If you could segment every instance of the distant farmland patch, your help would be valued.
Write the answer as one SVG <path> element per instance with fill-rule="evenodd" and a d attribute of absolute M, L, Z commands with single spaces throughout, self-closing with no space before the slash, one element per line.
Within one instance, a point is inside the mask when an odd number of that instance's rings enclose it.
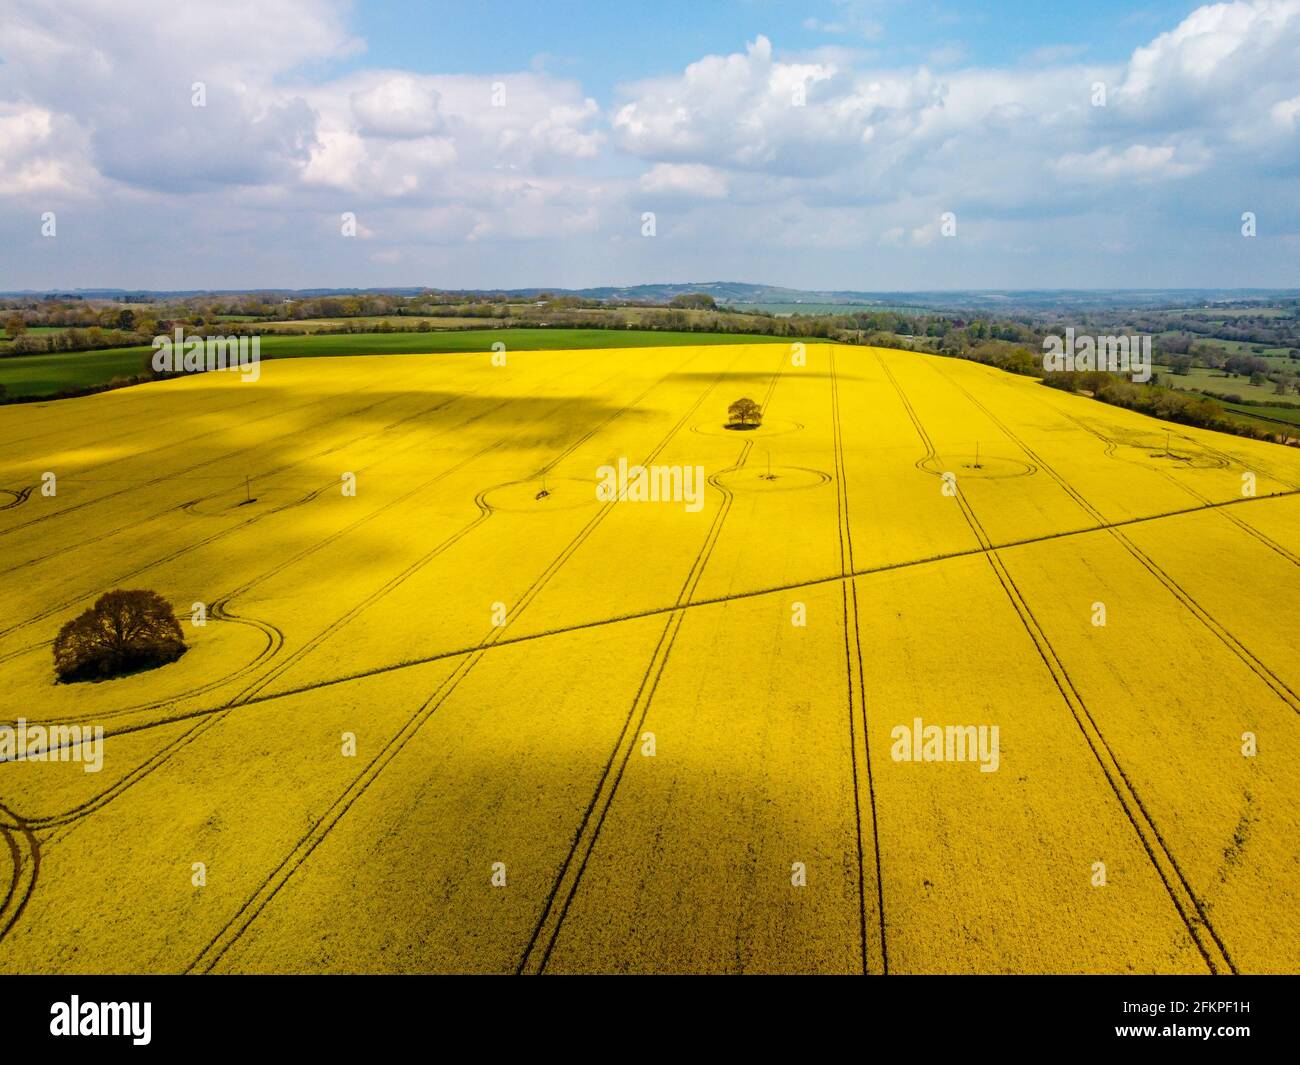
<path fill-rule="evenodd" d="M 1269 401 L 1277 398 L 1273 384 L 1253 385 L 1249 377 L 1238 376 L 1234 377 L 1226 376 L 1220 371 L 1199 367 L 1192 367 L 1187 374 L 1176 374 L 1169 371 L 1167 367 L 1160 367 L 1161 382 L 1177 389 L 1201 391 L 1217 396 L 1236 396 L 1242 399 L 1257 401 Z"/>

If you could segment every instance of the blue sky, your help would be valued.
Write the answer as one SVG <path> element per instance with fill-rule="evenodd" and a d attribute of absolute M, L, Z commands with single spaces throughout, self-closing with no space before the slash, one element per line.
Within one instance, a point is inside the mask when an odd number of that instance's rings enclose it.
<path fill-rule="evenodd" d="M 1183 2 L 1135 3 L 1111 0 L 1072 4 L 1003 0 L 837 4 L 829 1 L 793 4 L 764 0 L 660 0 L 652 4 L 556 0 L 546 3 L 493 0 L 450 5 L 369 0 L 356 7 L 356 23 L 364 28 L 368 49 L 352 61 L 355 66 L 384 65 L 435 73 L 476 73 L 525 69 L 540 61 L 557 74 L 577 77 L 597 98 L 611 98 L 620 83 L 680 70 L 704 54 L 734 52 L 760 32 L 789 50 L 810 50 L 831 42 L 876 53 L 884 66 L 922 62 L 942 47 L 959 48 L 969 62 L 1007 66 L 1030 61 L 1037 50 L 1063 46 L 1082 51 L 1095 60 L 1121 60 L 1161 30 L 1174 25 L 1199 5 Z"/>
<path fill-rule="evenodd" d="M 865 290 L 1045 287 L 1300 286 L 1300 0 L 1243 0 L 1221 5 L 1088 3 L 694 0 L 641 5 L 578 2 L 344 3 L 339 0 L 215 0 L 199 5 L 143 0 L 68 0 L 55 6 L 0 0 L 0 288 L 434 285 L 441 287 L 575 286 L 720 279 Z"/>

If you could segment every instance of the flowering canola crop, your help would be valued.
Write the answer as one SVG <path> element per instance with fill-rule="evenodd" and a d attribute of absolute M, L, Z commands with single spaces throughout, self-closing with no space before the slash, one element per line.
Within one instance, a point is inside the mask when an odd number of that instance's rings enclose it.
<path fill-rule="evenodd" d="M 255 383 L 217 372 L 71 400 L 0 410 L 0 972 L 1284 972 L 1300 957 L 1300 701 L 1300 451 L 1163 423 L 968 362 L 858 346 L 768 344 L 663 348 L 268 361 Z M 58 628 L 111 588 L 152 588 L 174 605 L 189 648 L 176 663 L 97 683 L 55 684 L 49 647 Z M 761 407 L 761 424 L 729 428 L 727 409 L 742 397 Z"/>

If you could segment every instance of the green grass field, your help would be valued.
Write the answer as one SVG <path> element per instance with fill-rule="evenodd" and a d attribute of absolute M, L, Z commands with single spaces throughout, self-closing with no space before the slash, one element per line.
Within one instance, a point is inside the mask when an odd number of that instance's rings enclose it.
<path fill-rule="evenodd" d="M 1208 342 L 1219 346 L 1234 354 L 1255 355 L 1264 358 L 1275 359 L 1288 359 L 1291 348 L 1283 346 L 1270 346 L 1245 341 L 1217 338 L 1208 338 Z"/>
<path fill-rule="evenodd" d="M 587 329 L 518 329 L 439 332 L 262 337 L 261 352 L 263 359 L 381 354 L 421 354 L 490 351 L 493 343 L 500 341 L 510 350 L 559 350 L 716 344 L 789 343 L 786 339 L 758 335 Z M 89 351 L 0 358 L 0 383 L 11 397 L 52 395 L 65 390 L 95 388 L 116 378 L 140 375 L 152 351 L 147 346 Z"/>
<path fill-rule="evenodd" d="M 42 326 L 30 326 L 24 332 L 35 335 L 44 335 L 63 331 L 62 327 Z M 13 340 L 5 332 L 0 332 L 0 357 L 12 351 L 13 346 Z"/>
<path fill-rule="evenodd" d="M 1233 415 L 1245 420 L 1257 427 L 1267 427 L 1283 422 L 1300 427 L 1300 408 L 1264 406 L 1250 406 L 1225 403 L 1223 408 Z"/>
<path fill-rule="evenodd" d="M 1270 401 L 1281 398 L 1277 396 L 1273 384 L 1253 385 L 1248 377 L 1225 377 L 1220 371 L 1207 369 L 1203 367 L 1193 367 L 1186 375 L 1174 374 L 1166 367 L 1159 367 L 1161 383 L 1177 389 L 1201 391 L 1217 395 L 1234 395 L 1246 400 L 1261 401 Z"/>

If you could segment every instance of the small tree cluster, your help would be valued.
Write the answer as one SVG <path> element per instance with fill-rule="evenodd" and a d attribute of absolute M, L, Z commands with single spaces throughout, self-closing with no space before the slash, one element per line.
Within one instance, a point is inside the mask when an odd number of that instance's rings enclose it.
<path fill-rule="evenodd" d="M 695 292 L 697 293 L 681 294 L 674 297 L 670 300 L 669 307 L 676 309 L 694 309 L 711 311 L 716 309 L 717 305 L 714 297 L 706 293 Z"/>
<path fill-rule="evenodd" d="M 91 608 L 63 625 L 54 641 L 53 649 L 55 674 L 62 682 L 110 677 L 175 661 L 186 651 L 181 628 L 170 605 L 154 591 L 117 589 L 102 595 Z"/>
<path fill-rule="evenodd" d="M 733 427 L 746 428 L 752 426 L 756 427 L 761 424 L 762 417 L 761 409 L 757 403 L 748 397 L 744 397 L 732 403 L 728 409 L 729 425 Z"/>

